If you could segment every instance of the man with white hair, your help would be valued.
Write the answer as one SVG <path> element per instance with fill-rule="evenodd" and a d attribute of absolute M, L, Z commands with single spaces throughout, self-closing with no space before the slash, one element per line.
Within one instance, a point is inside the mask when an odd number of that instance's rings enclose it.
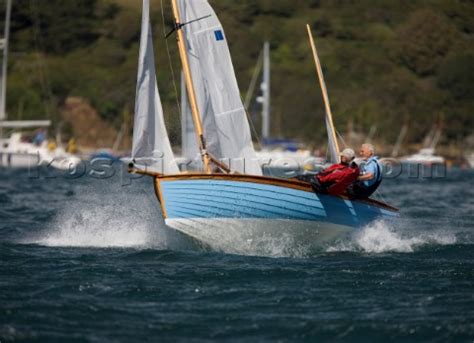
<path fill-rule="evenodd" d="M 375 149 L 373 145 L 369 143 L 366 143 L 361 146 L 359 153 L 360 156 L 364 161 L 360 168 L 361 173 L 356 182 L 349 190 L 350 194 L 356 197 L 363 198 L 367 198 L 374 193 L 379 186 L 382 181 L 382 167 L 381 167 L 377 156 L 375 156 Z"/>
<path fill-rule="evenodd" d="M 341 162 L 333 165 L 317 174 L 311 182 L 314 190 L 317 192 L 326 193 L 334 195 L 341 195 L 346 194 L 347 188 L 355 182 L 360 172 L 358 166 L 354 163 L 355 153 L 353 149 L 346 148 L 340 154 L 341 158 Z"/>

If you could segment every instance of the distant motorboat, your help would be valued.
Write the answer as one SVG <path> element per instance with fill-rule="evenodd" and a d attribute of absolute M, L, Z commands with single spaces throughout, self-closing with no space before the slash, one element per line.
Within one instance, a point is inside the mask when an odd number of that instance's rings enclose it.
<path fill-rule="evenodd" d="M 442 164 L 446 163 L 444 157 L 435 154 L 435 148 L 422 148 L 418 153 L 408 156 L 401 158 L 400 161 L 407 164 L 422 164 L 427 165 Z"/>

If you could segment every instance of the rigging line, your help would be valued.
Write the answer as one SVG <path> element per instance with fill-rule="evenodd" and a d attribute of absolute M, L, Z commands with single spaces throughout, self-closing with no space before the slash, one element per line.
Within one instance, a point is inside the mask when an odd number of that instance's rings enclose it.
<path fill-rule="evenodd" d="M 175 23 L 175 24 L 172 30 L 165 35 L 165 39 L 167 39 L 170 35 L 178 30 L 179 30 L 186 25 L 208 18 L 212 16 L 211 14 L 204 16 L 184 23 Z"/>
<path fill-rule="evenodd" d="M 260 73 L 262 67 L 263 61 L 263 51 L 261 50 L 253 73 L 252 78 L 247 91 L 244 105 L 247 110 L 249 106 L 254 92 L 258 76 Z"/>
<path fill-rule="evenodd" d="M 345 148 L 346 147 L 347 147 L 346 141 L 345 141 L 343 137 L 337 129 L 335 129 L 337 135 L 342 142 Z"/>
<path fill-rule="evenodd" d="M 182 111 L 178 95 L 178 91 L 175 76 L 176 78 L 172 62 L 168 41 L 169 40 L 165 39 L 165 43 L 168 57 L 169 65 L 171 70 L 172 76 L 173 85 L 175 93 L 176 102 L 179 114 L 180 112 Z M 163 0 L 161 0 L 160 3 L 161 7 L 162 23 L 163 35 L 166 36 L 166 32 L 165 19 L 164 13 Z M 179 121 L 181 125 L 181 116 L 179 115 Z"/>
<path fill-rule="evenodd" d="M 258 133 L 247 109 L 248 108 L 243 107 L 247 117 L 249 124 L 256 139 L 257 145 L 261 151 L 263 147 L 263 146 L 258 134 Z M 244 100 L 240 94 L 241 101 L 243 102 Z"/>

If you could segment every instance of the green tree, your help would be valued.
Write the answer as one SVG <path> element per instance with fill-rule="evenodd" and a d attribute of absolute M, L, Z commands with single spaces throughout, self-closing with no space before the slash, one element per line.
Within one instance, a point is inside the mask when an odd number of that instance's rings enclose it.
<path fill-rule="evenodd" d="M 399 49 L 399 55 L 401 60 L 411 69 L 419 75 L 428 75 L 433 73 L 438 64 L 450 51 L 457 36 L 457 32 L 453 25 L 444 17 L 431 9 L 420 9 L 412 14 L 406 23 L 401 26 L 398 31 Z"/>

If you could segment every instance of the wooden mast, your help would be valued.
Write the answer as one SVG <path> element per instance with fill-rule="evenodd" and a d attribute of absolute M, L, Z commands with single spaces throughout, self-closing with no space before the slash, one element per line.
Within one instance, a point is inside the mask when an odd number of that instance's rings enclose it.
<path fill-rule="evenodd" d="M 183 71 L 185 78 L 186 87 L 192 113 L 193 120 L 196 133 L 202 158 L 204 165 L 205 173 L 211 173 L 211 158 L 206 149 L 206 144 L 203 132 L 201 118 L 196 98 L 192 77 L 190 70 L 188 57 L 186 51 L 184 35 L 181 27 L 180 14 L 177 0 L 172 0 L 172 5 L 177 34 L 177 39 L 181 61 L 182 61 Z"/>
<path fill-rule="evenodd" d="M 330 134 L 332 135 L 336 150 L 337 154 L 338 162 L 340 161 L 339 153 L 340 151 L 335 129 L 333 122 L 329 99 L 320 61 L 317 52 L 310 25 L 307 23 L 307 29 L 310 42 L 317 71 L 318 77 L 323 95 L 324 102 L 328 121 L 330 128 Z"/>

